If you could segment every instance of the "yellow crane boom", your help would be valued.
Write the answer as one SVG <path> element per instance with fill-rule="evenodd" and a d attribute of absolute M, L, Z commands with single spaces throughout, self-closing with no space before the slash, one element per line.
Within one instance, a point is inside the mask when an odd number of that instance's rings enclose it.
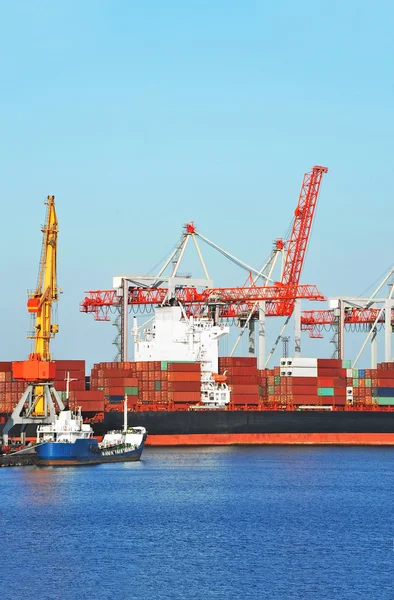
<path fill-rule="evenodd" d="M 50 346 L 50 341 L 58 331 L 58 325 L 52 323 L 53 303 L 58 300 L 59 290 L 57 284 L 57 260 L 58 222 L 55 207 L 55 196 L 48 196 L 46 202 L 47 208 L 45 224 L 42 228 L 43 237 L 38 280 L 36 290 L 29 294 L 27 305 L 28 312 L 35 315 L 35 321 L 34 332 L 27 337 L 35 340 L 34 345 L 34 350 L 26 361 L 13 363 L 13 370 L 14 378 L 31 382 L 48 381 L 55 378 L 55 363 L 51 363 Z"/>
<path fill-rule="evenodd" d="M 30 357 L 32 359 L 47 361 L 51 361 L 50 350 L 50 339 L 53 338 L 58 331 L 58 325 L 52 322 L 52 311 L 53 303 L 58 300 L 57 273 L 57 248 L 58 224 L 55 207 L 55 196 L 48 196 L 46 204 L 47 208 L 46 221 L 42 231 L 43 235 L 42 248 L 39 273 L 37 287 L 35 291 L 29 295 L 27 306 L 29 313 L 36 313 L 35 334 L 28 337 L 35 339 L 34 352 Z"/>

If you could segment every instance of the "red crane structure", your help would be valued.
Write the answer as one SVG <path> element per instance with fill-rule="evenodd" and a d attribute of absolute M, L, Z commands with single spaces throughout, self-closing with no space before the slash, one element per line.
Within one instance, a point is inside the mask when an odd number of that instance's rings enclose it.
<path fill-rule="evenodd" d="M 340 297 L 331 299 L 337 308 L 321 310 L 310 310 L 302 311 L 301 320 L 301 331 L 308 331 L 310 337 L 323 338 L 322 331 L 333 329 L 336 333 L 335 346 L 335 356 L 342 359 L 344 355 L 344 330 L 363 331 L 369 331 L 368 336 L 362 348 L 353 365 L 355 366 L 368 340 L 371 339 L 371 367 L 376 368 L 377 361 L 376 338 L 378 328 L 385 327 L 385 362 L 391 361 L 391 336 L 394 324 L 394 309 L 392 297 L 394 290 L 394 284 L 390 283 L 391 289 L 388 298 L 377 298 L 378 293 L 394 274 L 394 268 L 391 268 L 377 288 L 369 298 L 355 297 Z M 375 305 L 382 305 L 378 309 Z"/>
<path fill-rule="evenodd" d="M 247 321 L 258 318 L 261 313 L 258 306 L 264 303 L 264 316 L 291 316 L 297 299 L 325 300 L 315 285 L 300 285 L 300 280 L 323 174 L 329 170 L 325 167 L 315 166 L 310 172 L 305 174 L 292 226 L 291 235 L 288 241 L 277 239 L 270 257 L 259 271 L 233 256 L 205 237 L 197 231 L 193 222 L 186 223 L 181 240 L 156 277 L 126 275 L 118 278 L 119 284 L 113 286 L 117 289 L 88 291 L 80 307 L 81 312 L 94 314 L 96 320 L 109 321 L 109 313 L 113 307 L 123 308 L 123 314 L 126 319 L 127 306 L 141 307 L 149 305 L 162 305 L 181 302 L 187 315 L 201 316 L 205 314 L 214 315 L 218 319 L 228 319 L 246 317 Z M 197 241 L 198 237 L 249 272 L 250 284 L 243 287 L 213 287 Z M 193 240 L 206 276 L 205 280 L 188 279 L 177 274 L 179 265 L 189 239 Z M 286 252 L 283 271 L 280 281 L 273 281 L 271 277 L 276 260 L 281 252 Z M 170 276 L 166 278 L 163 274 L 172 261 L 174 265 Z M 126 343 L 122 342 L 122 358 L 128 355 L 125 351 Z M 261 277 L 265 280 L 264 285 L 255 285 Z M 123 325 L 122 329 L 127 332 L 127 328 Z"/>

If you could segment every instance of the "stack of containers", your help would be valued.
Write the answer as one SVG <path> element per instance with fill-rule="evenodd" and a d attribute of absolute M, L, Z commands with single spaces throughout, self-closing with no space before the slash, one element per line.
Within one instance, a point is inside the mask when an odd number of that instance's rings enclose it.
<path fill-rule="evenodd" d="M 385 362 L 378 364 L 376 371 L 376 378 L 373 380 L 377 383 L 372 389 L 373 402 L 381 407 L 394 407 L 394 363 Z"/>
<path fill-rule="evenodd" d="M 245 406 L 252 409 L 260 404 L 259 383 L 259 378 L 257 370 L 257 359 L 254 357 L 221 357 L 219 360 L 219 372 L 226 375 L 228 384 L 231 391 L 231 404 L 235 407 Z"/>
<path fill-rule="evenodd" d="M 318 380 L 317 383 L 318 384 L 317 391 L 319 397 L 323 399 L 322 404 L 331 405 L 339 407 L 347 405 L 346 404 L 348 392 L 347 372 L 346 368 L 348 363 L 344 362 L 340 359 L 317 359 Z"/>
<path fill-rule="evenodd" d="M 70 391 L 84 391 L 86 387 L 85 374 L 85 360 L 55 360 L 56 368 L 56 372 L 54 385 L 56 390 L 59 392 L 65 392 L 67 383 L 66 382 L 67 378 L 70 377 L 69 388 Z"/>
<path fill-rule="evenodd" d="M 6 419 L 5 415 L 10 415 L 18 402 L 26 387 L 26 383 L 22 381 L 14 381 L 12 375 L 12 362 L 0 362 L 0 414 L 0 423 L 4 423 Z"/>
<path fill-rule="evenodd" d="M 128 395 L 128 410 L 187 410 L 191 404 L 195 404 L 201 400 L 201 363 L 179 361 L 137 361 L 139 362 L 100 363 L 94 366 L 90 380 L 91 390 L 103 391 L 105 402 L 105 410 L 114 411 L 119 411 L 123 410 L 124 395 Z"/>
<path fill-rule="evenodd" d="M 287 391 L 285 399 L 286 404 L 290 403 L 297 406 L 304 405 L 319 405 L 319 399 L 317 393 L 317 358 L 310 358 L 295 357 L 291 358 L 284 358 L 280 360 L 281 374 L 281 378 L 285 377 L 287 386 Z"/>
<path fill-rule="evenodd" d="M 163 372 L 167 371 L 168 392 L 167 395 L 168 401 L 174 404 L 174 410 L 188 410 L 191 404 L 195 404 L 199 402 L 201 398 L 201 367 L 200 363 L 162 362 Z"/>

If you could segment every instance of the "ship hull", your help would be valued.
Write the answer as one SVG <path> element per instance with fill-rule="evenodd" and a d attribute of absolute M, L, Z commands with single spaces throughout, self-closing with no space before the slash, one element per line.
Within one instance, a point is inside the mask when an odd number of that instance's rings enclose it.
<path fill-rule="evenodd" d="M 242 444 L 281 444 L 394 445 L 394 412 L 344 411 L 320 412 L 304 411 L 180 411 L 168 412 L 151 411 L 147 412 L 134 412 L 132 418 L 134 426 L 145 426 L 149 433 L 146 445 L 155 446 L 223 445 Z M 122 417 L 120 413 L 111 412 L 105 414 L 103 421 L 92 425 L 96 435 L 104 435 L 108 430 L 120 428 Z"/>

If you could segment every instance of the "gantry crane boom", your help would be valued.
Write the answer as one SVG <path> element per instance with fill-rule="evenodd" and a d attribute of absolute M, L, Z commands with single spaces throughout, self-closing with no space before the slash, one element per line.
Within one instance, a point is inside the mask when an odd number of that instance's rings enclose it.
<path fill-rule="evenodd" d="M 259 300 L 274 301 L 298 298 L 306 298 L 321 301 L 325 299 L 314 284 L 299 285 L 296 289 L 289 289 L 279 284 L 275 286 L 258 286 L 238 288 L 207 288 L 200 292 L 193 288 L 180 287 L 175 290 L 175 299 L 186 305 L 202 305 L 210 303 L 228 305 L 233 307 L 233 312 L 229 311 L 229 318 L 236 316 L 236 305 L 240 306 L 241 310 L 245 310 L 247 303 Z M 81 304 L 81 312 L 94 313 L 97 320 L 108 320 L 105 316 L 100 319 L 100 310 L 119 304 L 119 298 L 116 290 L 98 291 L 90 291 Z M 166 301 L 169 290 L 165 288 L 129 288 L 129 305 L 159 305 Z M 228 314 L 224 306 L 223 315 Z"/>
<path fill-rule="evenodd" d="M 310 172 L 305 174 L 302 185 L 297 207 L 294 214 L 294 219 L 290 238 L 287 247 L 286 258 L 281 281 L 281 284 L 287 288 L 289 297 L 292 290 L 296 290 L 298 286 L 307 248 L 323 174 L 328 172 L 328 168 L 321 166 L 314 166 Z M 295 293 L 292 300 L 285 300 L 278 305 L 278 311 L 282 316 L 286 316 L 292 313 L 296 296 Z"/>

